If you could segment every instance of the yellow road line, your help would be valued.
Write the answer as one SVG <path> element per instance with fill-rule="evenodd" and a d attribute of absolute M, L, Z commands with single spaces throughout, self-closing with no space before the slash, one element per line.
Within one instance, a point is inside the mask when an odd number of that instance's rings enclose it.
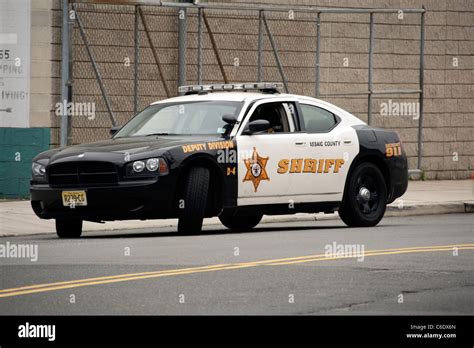
<path fill-rule="evenodd" d="M 364 258 L 370 256 L 393 255 L 395 254 L 414 253 L 432 252 L 439 251 L 447 251 L 452 250 L 447 248 L 433 248 L 431 249 L 425 249 L 405 250 L 395 251 L 377 252 L 379 253 L 373 252 L 365 252 L 363 255 Z M 358 258 L 358 256 L 337 256 L 333 257 L 325 257 L 309 259 L 294 261 L 280 262 L 268 264 L 272 266 L 285 265 L 303 263 L 308 262 L 329 260 L 333 260 L 349 258 Z M 458 247 L 458 250 L 474 250 L 474 247 Z"/>
<path fill-rule="evenodd" d="M 318 261 L 323 261 L 336 260 L 350 258 L 356 258 L 359 256 L 337 256 L 331 257 L 324 254 L 306 256 L 248 262 L 232 264 L 223 264 L 199 267 L 149 272 L 144 272 L 100 277 L 50 283 L 27 286 L 0 290 L 0 298 L 7 297 L 66 289 L 88 286 L 121 282 L 178 275 L 237 269 L 254 267 L 264 265 L 269 266 L 286 265 Z M 455 248 L 459 250 L 474 250 L 474 244 L 460 244 L 456 245 L 428 246 L 387 249 L 371 250 L 364 252 L 363 257 L 413 253 L 417 253 L 441 251 L 449 251 Z"/>
<path fill-rule="evenodd" d="M 28 290 L 17 291 L 9 293 L 0 294 L 0 298 L 16 296 L 34 293 L 46 292 L 65 289 L 104 284 L 138 280 L 151 278 L 155 278 L 167 276 L 188 274 L 209 272 L 213 271 L 222 270 L 227 270 L 241 268 L 254 267 L 258 265 L 234 265 L 234 266 L 223 268 L 202 269 L 198 270 L 190 270 L 185 272 L 165 273 L 152 274 L 148 275 L 136 276 L 124 278 L 112 279 L 89 282 L 85 282 L 76 284 L 48 287 L 36 289 Z"/>
<path fill-rule="evenodd" d="M 124 274 L 111 276 L 107 276 L 91 278 L 82 279 L 78 280 L 64 281 L 51 283 L 26 286 L 16 288 L 4 289 L 0 290 L 0 295 L 1 293 L 10 292 L 16 290 L 21 290 L 37 288 L 52 286 L 79 283 L 91 281 L 113 279 L 132 276 L 153 274 L 162 273 L 169 273 L 169 272 L 173 273 L 178 271 L 182 271 L 203 269 L 219 267 L 227 266 L 229 265 L 224 264 L 220 265 L 217 265 L 198 267 L 179 269 L 168 270 L 160 271 L 154 271 L 135 273 Z"/>
<path fill-rule="evenodd" d="M 378 252 L 392 251 L 407 250 L 411 250 L 415 249 L 417 250 L 421 249 L 440 248 L 446 248 L 447 251 L 456 247 L 474 247 L 474 244 L 459 244 L 457 245 L 453 245 L 431 246 L 409 247 L 400 248 L 384 249 L 378 249 L 366 251 L 365 253 Z M 255 263 L 262 263 L 286 261 L 293 261 L 297 260 L 310 259 L 318 257 L 326 257 L 326 254 L 320 254 L 316 255 L 311 255 L 305 256 L 293 257 L 278 259 L 258 261 L 255 261 Z"/>

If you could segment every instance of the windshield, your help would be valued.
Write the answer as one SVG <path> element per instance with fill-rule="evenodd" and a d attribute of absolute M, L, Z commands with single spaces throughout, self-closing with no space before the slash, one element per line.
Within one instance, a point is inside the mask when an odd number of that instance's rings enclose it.
<path fill-rule="evenodd" d="M 237 116 L 243 104 L 240 102 L 218 101 L 195 101 L 197 102 L 179 103 L 167 103 L 151 105 L 137 115 L 126 124 L 114 137 L 125 137 L 155 135 L 168 135 L 223 134 L 225 130 L 226 123 L 222 120 L 222 115 L 233 115 Z"/>

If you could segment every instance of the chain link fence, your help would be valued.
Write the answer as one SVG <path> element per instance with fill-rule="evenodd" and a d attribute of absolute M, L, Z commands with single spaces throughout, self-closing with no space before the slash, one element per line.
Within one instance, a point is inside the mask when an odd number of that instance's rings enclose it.
<path fill-rule="evenodd" d="M 70 5 L 71 61 L 72 103 L 86 103 L 95 107 L 94 116 L 69 117 L 69 142 L 75 144 L 107 139 L 112 124 L 122 125 L 138 111 L 154 101 L 177 95 L 179 80 L 189 84 L 199 84 L 265 81 L 283 82 L 289 93 L 319 97 L 332 102 L 374 125 L 398 129 L 404 139 L 412 168 L 420 168 L 421 154 L 418 150 L 421 143 L 423 88 L 423 9 L 404 10 L 388 9 L 375 10 L 363 9 L 323 9 L 240 5 L 228 6 L 211 4 L 195 5 L 190 4 L 164 3 L 160 6 L 111 4 L 99 4 L 88 1 L 76 1 Z M 417 103 L 418 113 L 412 118 L 390 118 L 383 115 L 383 103 Z M 179 21 L 185 20 L 185 31 L 180 33 Z M 179 40 L 185 40 L 184 48 L 180 50 Z M 179 68 L 180 56 L 186 65 Z"/>

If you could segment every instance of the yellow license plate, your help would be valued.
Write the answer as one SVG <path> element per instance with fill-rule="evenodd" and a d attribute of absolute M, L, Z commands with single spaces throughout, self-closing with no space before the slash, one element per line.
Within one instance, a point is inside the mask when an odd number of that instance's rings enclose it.
<path fill-rule="evenodd" d="M 87 201 L 86 192 L 84 191 L 62 191 L 62 195 L 63 205 L 66 206 L 87 206 Z"/>

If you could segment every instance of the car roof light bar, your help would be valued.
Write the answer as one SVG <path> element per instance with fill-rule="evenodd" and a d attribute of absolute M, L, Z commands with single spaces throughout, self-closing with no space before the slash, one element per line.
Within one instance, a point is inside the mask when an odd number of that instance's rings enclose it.
<path fill-rule="evenodd" d="M 225 84 L 198 85 L 194 85 L 180 86 L 178 89 L 179 93 L 185 95 L 202 93 L 222 91 L 259 91 L 269 93 L 279 93 L 279 89 L 283 88 L 283 84 L 274 82 L 256 82 L 254 83 Z"/>

